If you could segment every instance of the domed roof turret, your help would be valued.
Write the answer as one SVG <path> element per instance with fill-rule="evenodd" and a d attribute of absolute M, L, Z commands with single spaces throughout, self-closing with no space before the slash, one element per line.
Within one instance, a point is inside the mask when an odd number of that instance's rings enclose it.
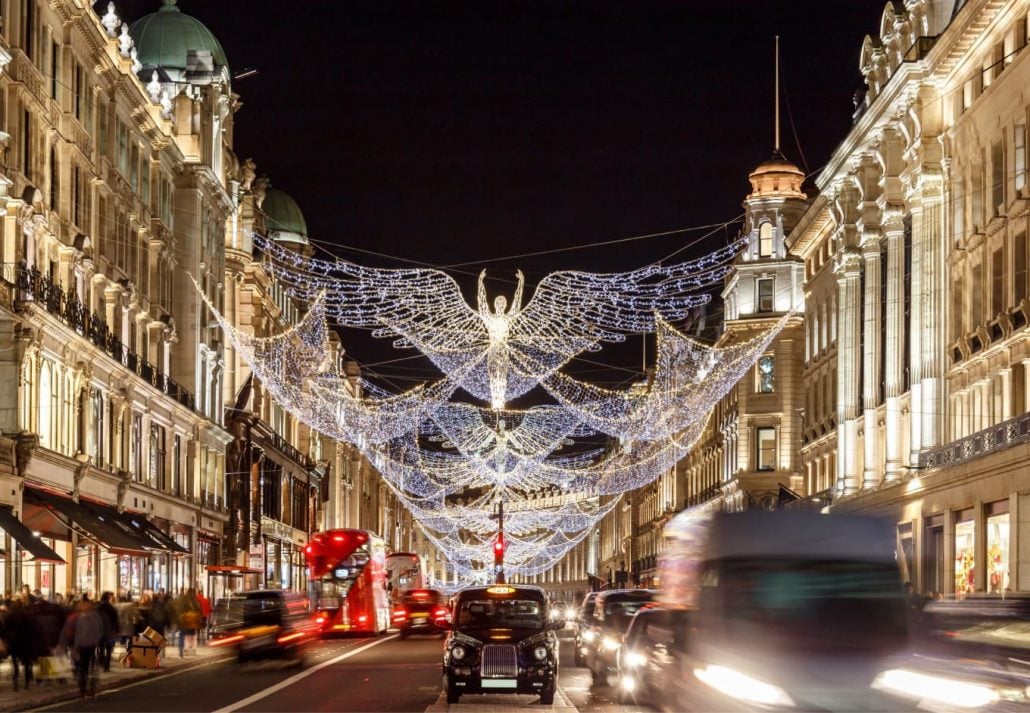
<path fill-rule="evenodd" d="M 283 191 L 269 187 L 261 204 L 261 210 L 265 217 L 266 232 L 268 237 L 276 241 L 306 244 L 308 240 L 306 221 L 296 201 Z"/>
<path fill-rule="evenodd" d="M 807 196 L 801 190 L 805 177 L 804 173 L 795 165 L 789 161 L 777 150 L 770 159 L 762 163 L 750 173 L 749 180 L 752 186 L 752 192 L 747 199 L 767 197 L 798 198 L 803 199 Z"/>
<path fill-rule="evenodd" d="M 148 14 L 131 24 L 129 31 L 138 52 L 138 58 L 148 76 L 153 69 L 164 69 L 171 75 L 180 75 L 189 69 L 187 59 L 189 51 L 209 51 L 215 65 L 228 71 L 228 63 L 223 49 L 218 40 L 205 25 L 198 20 L 180 11 L 175 0 L 163 0 L 163 5 L 158 11 Z M 171 76 L 178 81 L 181 76 Z"/>

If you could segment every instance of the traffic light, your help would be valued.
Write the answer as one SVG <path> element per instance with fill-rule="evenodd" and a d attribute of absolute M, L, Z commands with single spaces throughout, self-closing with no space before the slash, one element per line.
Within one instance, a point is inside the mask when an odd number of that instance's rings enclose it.
<path fill-rule="evenodd" d="M 499 533 L 493 544 L 495 569 L 502 566 L 504 561 L 505 543 L 503 533 Z"/>

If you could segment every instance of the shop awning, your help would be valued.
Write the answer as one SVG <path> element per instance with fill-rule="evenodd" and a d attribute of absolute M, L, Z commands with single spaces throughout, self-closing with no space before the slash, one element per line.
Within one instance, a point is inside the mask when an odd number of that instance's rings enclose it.
<path fill-rule="evenodd" d="M 132 527 L 136 535 L 148 543 L 155 549 L 162 549 L 175 554 L 189 554 L 189 550 L 181 546 L 171 537 L 162 531 L 153 523 L 140 513 L 123 512 L 119 516 Z"/>
<path fill-rule="evenodd" d="M 42 542 L 40 538 L 32 533 L 14 514 L 11 508 L 6 506 L 0 506 L 0 526 L 5 531 L 24 549 L 30 553 L 35 560 L 62 563 L 66 562 L 54 550 Z"/>
<path fill-rule="evenodd" d="M 235 565 L 206 565 L 205 570 L 210 574 L 240 575 L 249 574 L 261 574 L 262 570 L 251 568 L 251 567 Z"/>
<path fill-rule="evenodd" d="M 148 556 L 152 553 L 149 544 L 134 534 L 127 523 L 119 523 L 117 511 L 112 508 L 94 504 L 90 507 L 42 490 L 25 488 L 25 496 L 49 509 L 68 526 L 111 552 L 136 556 Z"/>

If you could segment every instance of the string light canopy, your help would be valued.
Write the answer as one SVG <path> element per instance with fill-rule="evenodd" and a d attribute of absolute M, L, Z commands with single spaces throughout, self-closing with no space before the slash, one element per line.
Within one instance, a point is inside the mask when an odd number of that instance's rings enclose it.
<path fill-rule="evenodd" d="M 452 277 L 430 268 L 382 269 L 306 257 L 255 235 L 269 273 L 309 307 L 295 326 L 271 337 L 258 338 L 232 325 L 210 301 L 208 305 L 235 349 L 272 397 L 296 418 L 328 437 L 354 445 L 378 471 L 428 539 L 444 553 L 458 576 L 474 580 L 493 559 L 491 548 L 497 525 L 492 516 L 499 502 L 505 503 L 506 569 L 509 574 L 537 575 L 555 564 L 616 506 L 622 494 L 651 482 L 670 470 L 696 443 L 714 406 L 754 364 L 785 324 L 788 315 L 751 340 L 717 348 L 678 332 L 672 324 L 709 299 L 703 289 L 724 279 L 739 242 L 699 259 L 668 266 L 653 265 L 625 273 L 556 272 L 545 277 L 523 305 L 524 279 L 520 271 L 511 304 L 501 295 L 490 306 L 481 273 L 475 308 L 466 303 Z M 346 326 L 371 329 L 377 337 L 393 336 L 397 348 L 418 348 L 442 371 L 439 378 L 394 394 L 345 373 L 330 346 L 330 319 Z M 656 363 L 646 379 L 623 389 L 609 389 L 574 378 L 561 370 L 575 356 L 642 331 L 657 333 Z M 524 409 L 507 408 L 510 400 L 540 385 L 555 403 Z M 462 390 L 482 403 L 469 403 L 459 398 Z"/>

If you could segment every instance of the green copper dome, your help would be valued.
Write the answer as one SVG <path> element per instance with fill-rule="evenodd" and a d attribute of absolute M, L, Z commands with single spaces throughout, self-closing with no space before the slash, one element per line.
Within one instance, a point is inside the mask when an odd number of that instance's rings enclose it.
<path fill-rule="evenodd" d="M 214 64 L 229 68 L 224 51 L 217 39 L 202 22 L 181 12 L 176 5 L 176 0 L 164 0 L 163 6 L 156 12 L 147 15 L 132 23 L 128 31 L 136 46 L 139 60 L 145 68 L 159 68 L 186 70 L 188 50 L 210 50 Z"/>
<path fill-rule="evenodd" d="M 266 231 L 269 238 L 285 242 L 308 243 L 308 236 L 306 222 L 298 204 L 285 192 L 269 187 L 261 205 L 261 211 L 265 214 Z"/>

